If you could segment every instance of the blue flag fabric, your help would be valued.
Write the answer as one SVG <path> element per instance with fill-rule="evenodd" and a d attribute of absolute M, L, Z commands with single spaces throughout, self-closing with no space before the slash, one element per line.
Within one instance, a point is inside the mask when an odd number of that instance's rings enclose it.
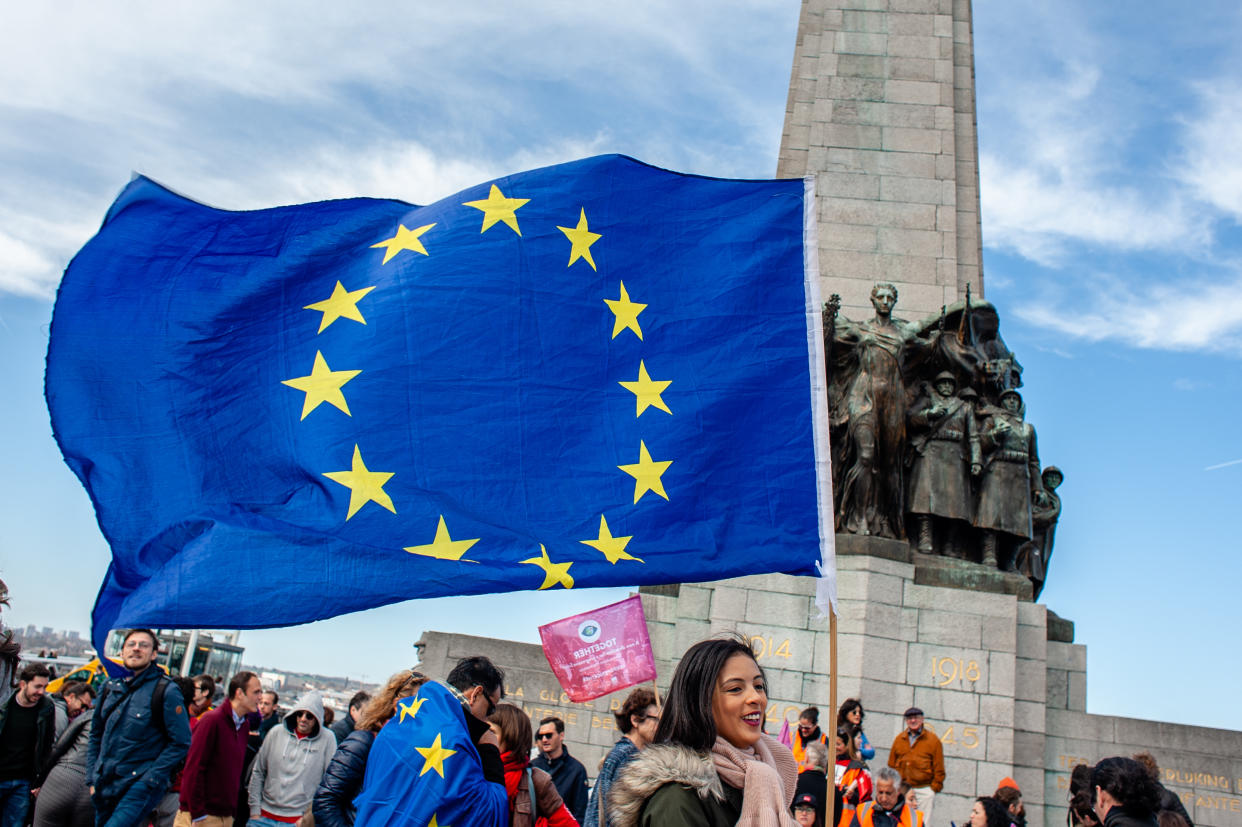
<path fill-rule="evenodd" d="M 462 705 L 443 685 L 424 683 L 416 696 L 399 700 L 396 714 L 377 734 L 367 758 L 363 788 L 355 800 L 355 827 L 389 827 L 393 825 L 443 825 L 447 827 L 504 827 L 510 820 L 505 786 L 485 780 L 480 757 L 469 736 Z"/>
<path fill-rule="evenodd" d="M 823 365 L 813 240 L 804 243 L 809 187 L 802 180 L 736 181 L 671 173 L 622 156 L 601 156 L 500 178 L 427 206 L 362 198 L 244 212 L 210 209 L 138 176 L 120 193 L 101 229 L 67 267 L 54 310 L 45 386 L 53 427 L 65 459 L 88 491 L 114 556 L 93 611 L 96 646 L 109 629 L 129 626 L 255 628 L 295 624 L 412 598 L 520 590 L 704 581 L 772 571 L 812 575 L 821 561 L 831 570 L 831 500 L 825 456 Z M 237 599 L 239 587 L 259 565 L 282 576 L 263 579 L 262 600 Z"/>

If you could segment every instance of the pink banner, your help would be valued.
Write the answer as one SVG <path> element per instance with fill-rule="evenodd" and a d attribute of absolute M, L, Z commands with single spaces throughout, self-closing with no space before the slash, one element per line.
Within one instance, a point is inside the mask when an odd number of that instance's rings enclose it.
<path fill-rule="evenodd" d="M 544 653 L 561 686 L 573 702 L 584 702 L 645 681 L 654 681 L 656 674 L 653 656 L 640 597 L 636 595 L 625 600 L 588 612 L 570 617 L 539 627 Z"/>

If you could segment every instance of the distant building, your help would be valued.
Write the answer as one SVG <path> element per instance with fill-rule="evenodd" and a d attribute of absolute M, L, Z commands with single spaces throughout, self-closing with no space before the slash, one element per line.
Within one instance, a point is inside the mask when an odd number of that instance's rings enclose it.
<path fill-rule="evenodd" d="M 234 630 L 169 630 L 160 629 L 156 630 L 161 642 L 161 652 L 157 661 L 173 675 L 189 676 L 206 673 L 215 676 L 223 676 L 226 680 L 239 670 L 244 647 L 237 644 L 241 632 Z M 119 658 L 124 629 L 110 633 L 105 649 L 108 657 Z"/>

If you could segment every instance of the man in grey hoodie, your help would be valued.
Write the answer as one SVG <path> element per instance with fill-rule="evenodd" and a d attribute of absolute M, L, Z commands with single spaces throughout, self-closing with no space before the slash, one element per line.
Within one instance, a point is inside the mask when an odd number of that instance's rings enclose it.
<path fill-rule="evenodd" d="M 295 823 L 301 824 L 303 815 L 309 812 L 314 793 L 337 748 L 336 742 L 330 730 L 323 727 L 323 702 L 319 692 L 310 692 L 302 697 L 280 724 L 269 731 L 254 762 L 248 790 L 251 817 L 248 823 L 260 827 L 278 827 L 282 824 Z"/>

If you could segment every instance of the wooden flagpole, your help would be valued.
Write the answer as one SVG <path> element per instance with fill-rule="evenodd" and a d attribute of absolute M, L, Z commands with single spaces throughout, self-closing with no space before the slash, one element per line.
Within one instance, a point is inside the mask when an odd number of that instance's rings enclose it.
<path fill-rule="evenodd" d="M 837 617 L 834 605 L 829 612 L 830 655 L 829 672 L 830 685 L 829 690 L 830 707 L 829 718 L 832 723 L 830 736 L 826 745 L 828 754 L 828 769 L 835 770 L 835 724 L 838 704 L 837 699 Z M 835 794 L 835 771 L 831 773 L 826 772 L 826 790 L 825 813 L 831 813 L 831 821 L 824 827 L 836 827 L 840 815 L 837 811 Z"/>

